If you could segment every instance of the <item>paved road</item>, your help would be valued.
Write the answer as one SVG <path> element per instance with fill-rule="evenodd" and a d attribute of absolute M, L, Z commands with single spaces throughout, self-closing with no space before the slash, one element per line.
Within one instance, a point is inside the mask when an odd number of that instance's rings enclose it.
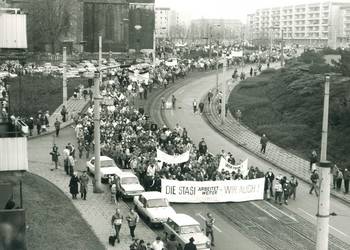
<path fill-rule="evenodd" d="M 237 228 L 246 236 L 240 235 L 236 237 L 247 237 L 264 249 L 274 248 L 265 240 L 277 243 L 279 249 L 289 249 L 292 247 L 298 249 L 309 249 L 314 247 L 315 235 L 315 229 L 317 202 L 316 197 L 308 194 L 309 185 L 301 182 L 298 188 L 298 196 L 296 201 L 291 201 L 289 206 L 277 207 L 273 204 L 268 203 L 264 201 L 236 204 L 232 203 L 228 204 L 198 205 L 176 205 L 175 208 L 182 209 L 195 216 L 199 212 L 210 210 L 220 217 L 217 223 L 218 228 L 225 228 L 222 233 L 217 232 L 218 235 L 225 234 L 222 236 L 224 240 L 231 230 L 226 230 L 229 225 L 232 231 Z M 202 137 L 206 138 L 209 151 L 217 154 L 222 148 L 227 152 L 232 152 L 236 159 L 244 159 L 249 158 L 250 165 L 257 166 L 265 171 L 271 167 L 276 174 L 287 174 L 264 161 L 253 155 L 219 135 L 206 124 L 200 115 L 192 113 L 192 103 L 193 99 L 201 99 L 207 92 L 211 88 L 215 87 L 215 76 L 205 76 L 194 81 L 178 89 L 173 93 L 167 93 L 164 97 L 168 97 L 173 94 L 177 97 L 178 109 L 163 111 L 168 124 L 173 127 L 177 122 L 188 130 L 190 136 L 197 144 Z M 331 211 L 336 212 L 339 216 L 331 218 L 331 222 L 330 232 L 335 236 L 347 243 L 350 243 L 350 227 L 348 227 L 350 220 L 350 214 L 348 206 L 337 200 L 332 198 L 331 203 Z M 238 242 L 235 235 L 225 241 L 220 241 L 220 249 L 227 249 Z M 350 247 L 332 237 L 331 249 L 349 249 Z M 153 116 L 157 116 L 161 119 L 161 115 L 154 110 L 161 105 L 156 102 L 151 109 Z M 244 221 L 240 224 L 236 221 L 230 221 L 230 217 L 237 219 L 243 216 L 247 224 L 244 226 Z M 261 228 L 254 232 L 253 228 Z M 296 242 L 300 242 L 299 246 Z"/>

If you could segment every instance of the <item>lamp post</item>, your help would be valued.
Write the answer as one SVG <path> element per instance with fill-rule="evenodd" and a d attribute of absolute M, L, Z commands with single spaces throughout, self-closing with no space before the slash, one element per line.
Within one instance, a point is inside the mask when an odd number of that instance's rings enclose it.
<path fill-rule="evenodd" d="M 63 105 L 66 105 L 67 103 L 67 81 L 66 70 L 67 58 L 66 51 L 66 47 L 63 47 Z"/>
<path fill-rule="evenodd" d="M 137 35 L 137 40 L 136 38 L 137 43 L 137 47 L 136 51 L 139 52 L 140 52 L 140 37 L 139 33 L 142 28 L 142 26 L 140 25 L 135 25 L 134 27 L 136 31 Z"/>
<path fill-rule="evenodd" d="M 94 127 L 95 157 L 95 164 L 94 187 L 94 193 L 103 193 L 101 181 L 100 160 L 100 103 L 101 99 L 100 92 L 100 84 L 102 81 L 102 73 L 101 69 L 102 65 L 102 36 L 99 36 L 99 52 L 98 71 L 98 75 L 95 76 L 95 80 L 94 107 Z"/>
<path fill-rule="evenodd" d="M 328 125 L 329 101 L 330 77 L 326 76 L 324 95 L 323 117 L 322 130 L 321 146 L 320 165 L 320 192 L 318 205 L 317 220 L 317 231 L 316 250 L 328 250 L 329 230 L 329 223 L 330 191 L 330 162 L 327 161 L 327 147 Z"/>

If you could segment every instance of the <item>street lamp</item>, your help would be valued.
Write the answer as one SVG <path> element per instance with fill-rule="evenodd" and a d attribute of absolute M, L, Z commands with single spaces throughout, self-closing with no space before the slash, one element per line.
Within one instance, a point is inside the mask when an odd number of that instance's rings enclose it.
<path fill-rule="evenodd" d="M 137 43 L 137 52 L 140 52 L 140 39 L 139 32 L 142 28 L 142 26 L 140 25 L 135 25 L 134 27 L 137 33 L 137 41 L 136 39 Z"/>

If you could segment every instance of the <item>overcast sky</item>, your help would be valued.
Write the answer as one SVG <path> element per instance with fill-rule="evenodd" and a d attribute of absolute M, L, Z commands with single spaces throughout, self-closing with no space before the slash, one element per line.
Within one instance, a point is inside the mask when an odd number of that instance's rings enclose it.
<path fill-rule="evenodd" d="M 261 8 L 265 8 L 288 5 L 292 5 L 303 3 L 307 3 L 320 2 L 325 0 L 257 0 L 156 0 L 156 6 L 167 7 L 187 12 L 190 14 L 192 19 L 199 18 L 226 18 L 239 19 L 243 22 L 247 21 L 246 20 L 247 13 L 253 13 L 256 9 Z M 342 0 L 342 2 L 350 2 L 350 0 Z"/>

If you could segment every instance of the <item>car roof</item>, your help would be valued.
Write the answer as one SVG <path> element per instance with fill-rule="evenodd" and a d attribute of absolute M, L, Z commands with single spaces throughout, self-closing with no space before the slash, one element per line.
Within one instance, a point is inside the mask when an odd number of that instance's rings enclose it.
<path fill-rule="evenodd" d="M 112 160 L 110 157 L 106 156 L 100 156 L 100 161 L 103 161 Z M 96 158 L 94 157 L 92 157 L 91 160 Z"/>
<path fill-rule="evenodd" d="M 123 171 L 117 174 L 119 177 L 136 177 L 137 179 L 137 176 L 131 172 L 128 171 L 126 172 Z"/>
<path fill-rule="evenodd" d="M 162 199 L 166 198 L 165 195 L 159 192 L 155 191 L 150 191 L 152 192 L 144 192 L 140 195 L 143 197 L 147 200 L 154 199 Z"/>
<path fill-rule="evenodd" d="M 176 213 L 178 214 L 175 214 L 169 215 L 169 219 L 170 219 L 176 223 L 176 224 L 180 226 L 195 225 L 199 225 L 199 222 L 198 222 L 190 216 L 186 214 Z"/>

